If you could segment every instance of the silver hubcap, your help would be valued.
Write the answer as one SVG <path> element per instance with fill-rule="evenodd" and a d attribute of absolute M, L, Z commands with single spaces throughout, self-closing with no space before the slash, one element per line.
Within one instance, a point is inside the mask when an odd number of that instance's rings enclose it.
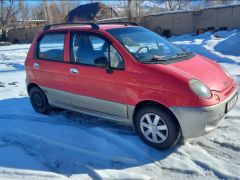
<path fill-rule="evenodd" d="M 145 138 L 154 143 L 161 143 L 165 141 L 167 139 L 168 135 L 168 129 L 166 124 L 164 120 L 159 116 L 155 114 L 151 113 L 146 113 L 148 114 L 143 115 L 140 121 L 140 127 L 143 134 Z"/>

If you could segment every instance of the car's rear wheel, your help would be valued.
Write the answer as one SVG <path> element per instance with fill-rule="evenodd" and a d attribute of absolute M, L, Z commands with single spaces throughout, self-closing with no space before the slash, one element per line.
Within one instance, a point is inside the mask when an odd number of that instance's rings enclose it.
<path fill-rule="evenodd" d="M 30 90 L 29 94 L 30 98 L 30 103 L 31 101 L 32 106 L 36 112 L 40 113 L 45 114 L 49 113 L 49 107 L 47 99 L 45 95 L 40 88 L 36 87 L 32 87 Z"/>
<path fill-rule="evenodd" d="M 171 113 L 160 107 L 155 105 L 148 105 L 138 110 L 135 117 L 135 124 L 136 130 L 142 140 L 149 145 L 158 149 L 166 149 L 176 145 L 180 138 L 180 129 L 178 124 L 175 118 Z"/>

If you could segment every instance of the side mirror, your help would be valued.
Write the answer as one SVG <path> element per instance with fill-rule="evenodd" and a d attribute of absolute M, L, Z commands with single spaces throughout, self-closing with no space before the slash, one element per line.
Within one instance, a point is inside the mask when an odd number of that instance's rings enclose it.
<path fill-rule="evenodd" d="M 96 66 L 106 68 L 108 65 L 108 59 L 107 58 L 103 56 L 104 57 L 100 57 L 96 59 L 95 60 L 94 62 Z"/>

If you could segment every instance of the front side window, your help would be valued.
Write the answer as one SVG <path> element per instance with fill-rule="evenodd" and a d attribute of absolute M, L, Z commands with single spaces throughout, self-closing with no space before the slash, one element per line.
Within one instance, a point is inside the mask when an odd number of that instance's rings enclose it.
<path fill-rule="evenodd" d="M 73 33 L 71 36 L 71 61 L 74 63 L 89 65 L 96 66 L 96 60 L 103 58 L 107 60 L 109 64 L 112 68 L 121 69 L 123 68 L 123 60 L 117 51 L 106 39 L 101 37 L 101 36 L 89 33 L 81 32 L 83 33 Z"/>
<path fill-rule="evenodd" d="M 43 36 L 39 42 L 38 54 L 38 58 L 47 60 L 58 61 L 64 61 L 64 42 L 65 34 L 47 34 Z"/>
<path fill-rule="evenodd" d="M 157 34 L 153 32 L 142 27 L 130 27 L 126 28 L 119 28 L 106 30 L 117 39 L 136 59 L 141 62 L 148 62 L 159 61 L 157 62 L 163 61 L 161 62 L 166 61 L 185 56 L 187 54 L 177 47 L 173 45 L 169 42 Z"/>

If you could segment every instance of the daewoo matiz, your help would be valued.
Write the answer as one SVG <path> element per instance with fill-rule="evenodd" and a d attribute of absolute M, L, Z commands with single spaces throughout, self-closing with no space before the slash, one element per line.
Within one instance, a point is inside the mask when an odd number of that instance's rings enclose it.
<path fill-rule="evenodd" d="M 36 112 L 47 114 L 52 107 L 59 107 L 103 118 L 131 124 L 144 142 L 158 149 L 165 149 L 171 147 L 177 143 L 181 137 L 185 139 L 197 137 L 205 134 L 216 128 L 218 123 L 234 106 L 238 97 L 237 86 L 226 69 L 213 61 L 199 55 L 183 51 L 160 36 L 151 31 L 132 23 L 114 22 L 116 23 L 98 23 L 60 24 L 46 26 L 35 38 L 31 46 L 25 62 L 27 77 L 26 81 L 31 103 Z"/>

